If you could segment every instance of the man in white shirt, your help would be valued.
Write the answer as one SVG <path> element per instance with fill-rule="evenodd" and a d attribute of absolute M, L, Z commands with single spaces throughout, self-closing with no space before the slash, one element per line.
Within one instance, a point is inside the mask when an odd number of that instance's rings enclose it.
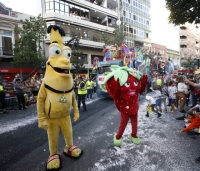
<path fill-rule="evenodd" d="M 183 78 L 184 77 L 180 77 L 179 80 L 178 86 L 178 90 L 176 94 L 176 98 L 175 103 L 176 108 L 178 108 L 178 103 L 180 99 L 180 111 L 181 113 L 185 113 L 186 111 L 184 110 L 184 106 L 186 102 L 186 96 L 188 92 L 188 88 L 186 84 L 184 83 Z"/>

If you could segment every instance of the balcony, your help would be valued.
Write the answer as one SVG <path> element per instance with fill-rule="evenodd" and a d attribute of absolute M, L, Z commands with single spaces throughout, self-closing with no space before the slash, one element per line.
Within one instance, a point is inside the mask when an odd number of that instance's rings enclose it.
<path fill-rule="evenodd" d="M 13 57 L 13 53 L 11 49 L 10 51 L 10 48 L 4 47 L 0 47 L 0 56 L 3 57 Z"/>
<path fill-rule="evenodd" d="M 187 30 L 180 30 L 180 36 L 188 36 L 188 34 Z"/>
<path fill-rule="evenodd" d="M 95 2 L 94 4 L 95 1 L 93 0 L 73 0 L 73 3 L 82 7 L 86 7 L 88 10 L 88 6 L 91 11 L 91 9 L 99 12 L 103 14 L 108 15 L 113 17 L 117 17 L 118 16 L 117 13 L 117 5 L 118 7 L 117 1 L 113 0 L 109 0 L 105 1 L 101 0 L 96 0 L 96 4 Z"/>
<path fill-rule="evenodd" d="M 84 27 L 91 28 L 95 30 L 108 30 L 106 31 L 112 33 L 114 30 L 114 28 L 103 25 L 99 23 L 92 22 L 87 19 L 83 19 L 80 17 L 72 17 L 70 16 L 57 13 L 45 13 L 43 17 L 44 19 L 49 20 L 59 21 L 65 23 L 73 25 L 83 26 Z"/>
<path fill-rule="evenodd" d="M 183 30 L 187 30 L 187 27 L 184 25 L 183 25 L 179 27 L 181 28 L 179 29 Z"/>
<path fill-rule="evenodd" d="M 188 40 L 186 39 L 180 39 L 180 45 L 188 45 Z"/>
<path fill-rule="evenodd" d="M 103 40 L 103 32 L 101 31 L 97 31 L 89 29 L 85 27 L 78 26 L 65 24 L 66 23 L 56 22 L 56 26 L 57 25 L 61 27 L 62 27 L 65 32 L 66 36 L 63 40 L 67 42 L 70 38 L 75 36 L 76 37 L 80 40 L 80 44 L 81 46 L 94 47 L 99 48 L 103 48 L 104 43 Z M 49 41 L 49 37 L 48 35 L 46 40 L 45 38 L 45 42 L 48 43 Z M 112 39 L 112 34 L 110 34 L 110 39 Z"/>
<path fill-rule="evenodd" d="M 186 48 L 180 48 L 180 53 L 183 54 L 181 53 L 188 54 L 189 52 L 190 51 Z"/>

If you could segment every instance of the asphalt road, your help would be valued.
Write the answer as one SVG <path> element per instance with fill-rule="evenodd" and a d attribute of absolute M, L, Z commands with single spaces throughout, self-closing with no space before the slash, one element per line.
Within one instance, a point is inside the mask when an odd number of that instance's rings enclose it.
<path fill-rule="evenodd" d="M 77 123 L 73 123 L 74 144 L 80 147 L 84 152 L 83 156 L 80 159 L 76 160 L 66 157 L 62 154 L 65 143 L 62 134 L 60 135 L 59 144 L 59 153 L 61 154 L 62 162 L 62 167 L 61 171 L 147 171 L 196 171 L 200 170 L 200 165 L 193 160 L 200 154 L 199 136 L 197 139 L 192 139 L 185 133 L 179 133 L 179 132 L 183 126 L 183 122 L 175 120 L 174 118 L 182 114 L 172 115 L 168 113 L 159 118 L 152 114 L 149 118 L 145 118 L 145 111 L 146 103 L 142 97 L 140 102 L 138 134 L 142 139 L 142 144 L 137 146 L 131 143 L 128 137 L 131 131 L 131 127 L 129 123 L 123 137 L 123 144 L 121 148 L 115 147 L 113 145 L 113 136 L 117 130 L 120 118 L 119 113 L 116 109 L 111 99 L 101 100 L 97 100 L 92 103 L 88 104 L 88 111 L 81 114 L 81 118 Z M 4 133 L 0 135 L 0 171 L 41 171 L 45 170 L 46 161 L 49 155 L 46 132 L 37 127 L 37 120 L 32 123 L 25 125 L 17 129 Z M 10 122 L 7 120 L 16 120 L 36 115 L 35 106 L 28 108 L 29 112 L 24 112 L 14 114 L 14 112 L 2 115 L 0 117 L 1 122 L 8 123 Z"/>
<path fill-rule="evenodd" d="M 14 168 L 11 167 L 21 160 L 36 149 L 44 145 L 45 147 L 45 151 L 48 151 L 47 136 L 46 131 L 38 128 L 38 124 L 36 119 L 35 119 L 37 115 L 36 110 L 36 106 L 34 105 L 25 110 L 21 112 L 17 110 L 13 111 L 9 111 L 9 113 L 0 115 L 1 124 L 2 122 L 6 125 L 10 125 L 12 130 L 12 124 L 14 125 L 21 120 L 24 121 L 24 117 L 28 119 L 33 118 L 30 122 L 11 131 L 5 132 L 0 135 L 0 153 L 1 151 L 0 160 L 0 171 L 4 171 L 10 168 L 14 171 L 15 165 Z M 95 99 L 93 102 L 87 105 L 87 112 L 80 112 L 80 119 L 76 122 L 72 122 L 73 126 L 77 125 L 82 122 L 96 113 L 109 106 L 113 106 L 113 101 L 110 99 L 99 100 Z M 43 161 L 47 160 L 49 154 L 47 152 L 45 157 Z M 0 132 L 2 131 L 1 126 L 3 130 L 3 124 L 0 126 Z M 24 169 L 19 168 L 20 171 Z M 30 170 L 29 168 L 23 170 Z M 29 163 L 29 162 L 25 164 L 27 165 Z M 35 168 L 35 164 L 33 162 L 34 166 Z M 73 117 L 73 110 L 72 115 Z M 35 156 L 32 157 L 35 158 Z"/>

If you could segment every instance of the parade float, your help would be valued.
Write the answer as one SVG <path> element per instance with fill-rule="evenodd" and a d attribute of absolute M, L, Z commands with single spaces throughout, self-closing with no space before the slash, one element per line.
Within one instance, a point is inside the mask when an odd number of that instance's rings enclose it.
<path fill-rule="evenodd" d="M 105 47 L 102 52 L 104 55 L 104 60 L 100 62 L 98 57 L 95 57 L 93 60 L 93 73 L 96 73 L 96 79 L 97 85 L 96 92 L 99 98 L 108 98 L 110 97 L 108 93 L 107 92 L 104 82 L 105 77 L 111 72 L 111 65 L 126 66 L 130 68 L 133 68 L 133 60 L 135 56 L 135 53 L 129 48 L 123 44 L 120 44 L 120 46 L 114 45 Z"/>

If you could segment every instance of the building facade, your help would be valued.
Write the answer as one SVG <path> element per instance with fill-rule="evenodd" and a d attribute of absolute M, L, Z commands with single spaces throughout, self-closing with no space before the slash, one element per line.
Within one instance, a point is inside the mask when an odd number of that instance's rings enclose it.
<path fill-rule="evenodd" d="M 134 47 L 137 45 L 144 46 L 145 42 L 150 45 L 151 22 L 150 9 L 150 0 L 72 0 L 42 0 L 42 13 L 44 19 L 46 20 L 47 26 L 54 24 L 61 26 L 64 30 L 66 34 L 64 40 L 67 42 L 71 37 L 75 36 L 80 39 L 80 51 L 86 55 L 82 59 L 85 64 L 85 69 L 90 70 L 93 68 L 92 63 L 94 57 L 99 57 L 101 62 L 103 60 L 103 56 L 102 52 L 104 44 L 102 34 L 106 32 L 111 36 L 113 36 L 114 26 L 115 28 L 119 19 L 123 28 L 124 32 L 126 36 L 125 44 L 129 47 Z M 48 34 L 45 40 L 46 44 L 46 53 L 49 42 L 49 37 Z"/>
<path fill-rule="evenodd" d="M 42 15 L 46 22 L 48 27 L 50 25 L 57 25 L 63 28 L 66 34 L 64 41 L 66 42 L 75 36 L 79 39 L 80 44 L 79 51 L 83 52 L 84 56 L 81 57 L 81 60 L 84 62 L 85 68 L 88 71 L 93 68 L 92 61 L 94 57 L 99 57 L 102 62 L 103 56 L 102 52 L 104 44 L 102 37 L 104 32 L 106 32 L 111 35 L 112 35 L 118 16 L 117 10 L 118 8 L 118 0 L 72 0 L 74 1 L 68 0 L 42 0 Z M 45 42 L 46 52 L 48 52 L 47 49 L 50 43 L 49 35 L 46 36 Z"/>
<path fill-rule="evenodd" d="M 0 80 L 1 82 L 4 78 L 5 79 L 9 81 L 13 81 L 12 80 L 16 74 L 20 72 L 20 68 L 12 68 L 11 66 L 11 62 L 13 58 L 13 45 L 15 44 L 15 40 L 17 40 L 19 35 L 15 34 L 14 29 L 18 27 L 22 27 L 20 20 L 23 20 L 31 18 L 30 17 L 30 15 L 29 15 L 14 11 L 13 12 L 11 8 L 5 6 L 4 4 L 0 2 Z M 26 74 L 30 73 L 33 69 L 34 68 L 24 68 L 23 71 L 24 69 L 23 73 Z"/>
<path fill-rule="evenodd" d="M 160 45 L 155 43 L 151 43 L 151 52 L 155 52 L 153 53 L 158 56 L 160 59 L 165 60 L 167 59 L 166 52 L 166 46 Z"/>
<path fill-rule="evenodd" d="M 180 28 L 180 47 L 181 63 L 186 62 L 188 57 L 191 57 L 193 59 L 199 59 L 200 57 L 200 30 L 198 25 L 186 23 L 185 25 L 181 25 Z"/>
<path fill-rule="evenodd" d="M 143 46 L 146 41 L 148 44 L 150 39 L 151 41 L 151 19 L 150 10 L 151 6 L 150 4 L 150 0 L 119 0 L 119 16 L 124 28 L 124 32 L 125 32 L 127 36 L 125 41 L 129 48 L 130 47 L 134 47 L 138 44 L 141 46 Z"/>
<path fill-rule="evenodd" d="M 180 67 L 180 53 L 181 52 L 170 49 L 167 48 L 166 55 L 167 59 L 168 59 L 173 62 L 174 66 L 178 67 L 176 68 L 174 69 L 179 69 Z"/>

